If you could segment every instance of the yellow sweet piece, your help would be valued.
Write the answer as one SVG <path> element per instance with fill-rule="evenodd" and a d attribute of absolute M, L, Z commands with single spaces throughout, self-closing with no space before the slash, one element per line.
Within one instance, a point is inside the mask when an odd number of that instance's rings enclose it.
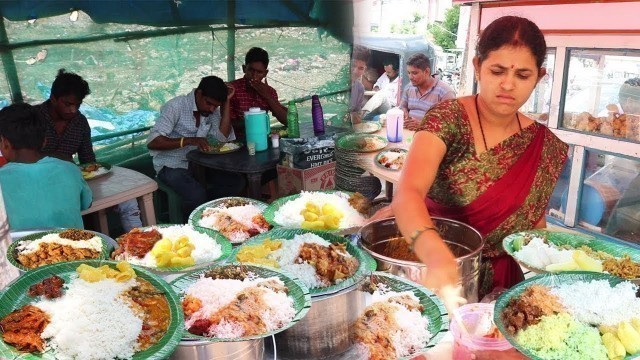
<path fill-rule="evenodd" d="M 178 255 L 179 256 L 184 258 L 189 257 L 190 257 L 192 250 L 192 248 L 188 246 L 184 247 L 183 247 L 177 250 L 176 252 Z"/>
<path fill-rule="evenodd" d="M 195 265 L 195 260 L 190 256 L 185 257 L 175 256 L 170 259 L 170 265 L 174 267 L 186 267 Z"/>
<path fill-rule="evenodd" d="M 323 221 L 326 228 L 329 229 L 338 229 L 339 227 L 340 222 L 340 218 L 335 215 L 323 215 L 321 216 L 320 216 L 319 220 Z"/>
<path fill-rule="evenodd" d="M 618 328 L 617 335 L 620 341 L 626 350 L 629 354 L 633 355 L 640 352 L 640 334 L 633 327 L 630 322 L 621 322 Z"/>
<path fill-rule="evenodd" d="M 315 221 L 303 221 L 301 225 L 302 229 L 313 230 L 320 230 L 324 229 L 325 225 L 326 224 L 322 221 L 319 220 Z"/>
<path fill-rule="evenodd" d="M 96 282 L 111 278 L 119 282 L 123 282 L 136 277 L 135 272 L 127 262 L 121 261 L 116 266 L 117 270 L 112 268 L 107 265 L 104 265 L 97 268 L 82 263 L 76 270 L 80 278 L 89 282 Z"/>
<path fill-rule="evenodd" d="M 611 333 L 615 335 L 617 332 L 617 326 L 604 325 L 600 325 L 598 328 L 601 334 Z"/>
<path fill-rule="evenodd" d="M 328 203 L 322 206 L 322 214 L 325 215 L 334 215 L 337 217 L 341 217 L 344 215 L 333 205 Z"/>
<path fill-rule="evenodd" d="M 639 333 L 640 333 L 640 317 L 636 318 L 633 318 L 631 321 L 631 323 L 635 330 Z"/>
<path fill-rule="evenodd" d="M 334 230 L 340 228 L 340 222 L 344 215 L 333 205 L 329 203 L 324 204 L 321 208 L 313 202 L 307 202 L 304 209 L 300 212 L 304 219 L 301 225 L 302 229 L 315 230 Z"/>
<path fill-rule="evenodd" d="M 184 236 L 180 236 L 176 241 L 175 240 L 173 246 L 174 250 L 186 247 L 190 244 L 188 237 Z"/>
<path fill-rule="evenodd" d="M 612 333 L 608 332 L 602 335 L 602 340 L 604 345 L 607 352 L 607 355 L 610 360 L 616 360 L 623 359 L 626 354 L 625 348 L 618 338 Z"/>
<path fill-rule="evenodd" d="M 581 270 L 597 272 L 603 272 L 603 266 L 601 261 L 595 259 L 588 256 L 584 251 L 580 250 L 573 251 L 573 259 L 578 265 Z"/>
<path fill-rule="evenodd" d="M 569 271 L 574 270 L 578 270 L 579 268 L 578 264 L 573 260 L 567 262 L 554 264 L 547 265 L 545 268 L 546 271 L 553 272 Z"/>
<path fill-rule="evenodd" d="M 268 258 L 269 254 L 278 249 L 282 246 L 282 241 L 277 240 L 273 241 L 268 238 L 261 244 L 243 246 L 237 253 L 236 258 L 239 262 L 258 264 L 279 268 L 280 266 L 275 260 Z"/>
<path fill-rule="evenodd" d="M 155 243 L 151 251 L 151 255 L 157 256 L 158 253 L 162 252 L 171 251 L 173 248 L 173 243 L 170 239 L 166 238 L 165 238 Z"/>
<path fill-rule="evenodd" d="M 318 214 L 320 213 L 320 208 L 315 204 L 311 202 L 307 202 L 307 203 L 305 206 L 306 210 L 310 211 L 310 212 Z"/>
<path fill-rule="evenodd" d="M 305 209 L 302 214 L 305 220 L 310 222 L 318 220 L 318 215 Z"/>

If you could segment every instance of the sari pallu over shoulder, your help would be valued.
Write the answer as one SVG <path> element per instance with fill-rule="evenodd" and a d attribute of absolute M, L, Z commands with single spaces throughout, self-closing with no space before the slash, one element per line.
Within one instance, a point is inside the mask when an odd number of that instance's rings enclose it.
<path fill-rule="evenodd" d="M 485 236 L 495 229 L 522 206 L 530 192 L 542 157 L 542 152 L 545 141 L 545 127 L 540 126 L 531 142 L 517 160 L 504 175 L 474 200 L 465 206 L 455 207 L 442 205 L 427 197 L 425 201 L 431 216 L 438 216 L 461 221 L 473 227 Z M 533 228 L 539 219 L 532 220 L 531 227 Z"/>

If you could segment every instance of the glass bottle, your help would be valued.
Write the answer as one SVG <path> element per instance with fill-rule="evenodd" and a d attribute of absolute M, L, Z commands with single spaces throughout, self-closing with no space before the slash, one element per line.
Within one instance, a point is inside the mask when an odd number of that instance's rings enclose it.
<path fill-rule="evenodd" d="M 298 117 L 298 113 L 296 105 L 294 101 L 289 101 L 287 111 L 287 133 L 289 138 L 300 138 L 300 133 Z"/>

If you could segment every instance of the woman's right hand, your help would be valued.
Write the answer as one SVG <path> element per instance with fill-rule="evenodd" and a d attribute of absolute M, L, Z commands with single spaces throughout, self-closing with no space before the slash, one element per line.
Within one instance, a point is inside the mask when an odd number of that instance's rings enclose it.
<path fill-rule="evenodd" d="M 380 220 L 392 217 L 394 216 L 393 210 L 390 204 L 378 210 L 373 216 L 368 219 L 368 222 L 371 222 Z"/>

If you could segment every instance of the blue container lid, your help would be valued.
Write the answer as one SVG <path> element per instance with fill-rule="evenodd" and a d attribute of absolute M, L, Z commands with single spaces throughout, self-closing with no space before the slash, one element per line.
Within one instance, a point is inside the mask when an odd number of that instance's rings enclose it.
<path fill-rule="evenodd" d="M 579 220 L 585 221 L 587 223 L 596 226 L 600 223 L 605 212 L 606 208 L 605 202 L 602 196 L 598 190 L 589 184 L 585 183 L 582 190 L 582 195 L 579 206 Z M 563 192 L 562 199 L 562 208 L 566 211 L 568 195 L 568 189 Z"/>

